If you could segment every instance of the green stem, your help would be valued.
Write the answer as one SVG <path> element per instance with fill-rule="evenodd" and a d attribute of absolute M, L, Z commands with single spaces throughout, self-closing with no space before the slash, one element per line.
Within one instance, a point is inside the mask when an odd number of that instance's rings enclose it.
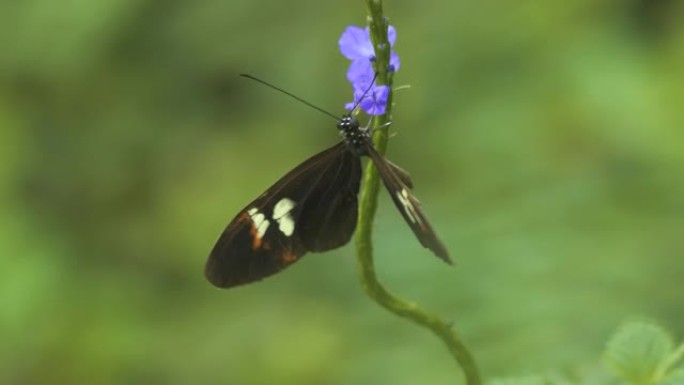
<path fill-rule="evenodd" d="M 377 169 L 372 162 L 367 162 L 363 186 L 360 193 L 359 214 L 356 236 L 357 262 L 362 286 L 369 297 L 386 309 L 398 315 L 409 319 L 429 329 L 445 343 L 452 355 L 463 370 L 467 385 L 481 385 L 481 379 L 473 357 L 450 323 L 444 321 L 415 303 L 407 301 L 393 294 L 380 283 L 375 272 L 372 249 L 372 225 L 377 207 L 377 202 L 380 185 Z M 385 115 L 374 117 L 372 124 L 374 145 L 381 154 L 385 154 L 388 142 L 388 130 L 384 124 L 390 121 L 392 104 L 392 76 L 387 70 L 389 65 L 390 47 L 387 36 L 388 22 L 383 16 L 382 0 L 367 0 L 368 22 L 376 56 L 377 83 L 391 87 Z"/>

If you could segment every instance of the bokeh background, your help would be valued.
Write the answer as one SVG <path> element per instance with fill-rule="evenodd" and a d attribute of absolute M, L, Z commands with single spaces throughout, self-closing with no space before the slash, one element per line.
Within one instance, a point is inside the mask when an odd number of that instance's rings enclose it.
<path fill-rule="evenodd" d="M 227 222 L 246 204 L 297 163 L 339 140 L 332 120 L 307 107 L 236 75 L 246 71 L 275 83 L 337 114 L 352 95 L 344 74 L 348 63 L 337 50 L 337 39 L 347 25 L 365 23 L 363 2 L 208 0 L 27 0 L 0 2 L 0 363 L 0 384 L 385 384 L 445 384 L 461 380 L 459 371 L 439 341 L 425 331 L 382 310 L 365 297 L 358 283 L 352 246 L 308 257 L 283 273 L 258 284 L 225 291 L 212 288 L 201 275 L 206 256 Z M 386 1 L 386 12 L 399 33 L 396 48 L 403 62 L 395 83 L 412 87 L 396 93 L 389 157 L 411 172 L 424 208 L 458 264 L 450 269 L 418 244 L 383 191 L 375 231 L 377 270 L 383 281 L 397 292 L 454 321 L 474 353 L 486 378 L 559 371 L 565 373 L 600 370 L 600 352 L 611 331 L 628 316 L 654 317 L 679 337 L 684 336 L 684 258 L 684 2 L 675 0 L 473 1 Z"/>

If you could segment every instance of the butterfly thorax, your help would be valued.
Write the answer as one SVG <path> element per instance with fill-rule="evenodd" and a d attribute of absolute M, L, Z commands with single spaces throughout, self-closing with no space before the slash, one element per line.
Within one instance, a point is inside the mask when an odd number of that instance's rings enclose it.
<path fill-rule="evenodd" d="M 337 122 L 337 127 L 346 144 L 358 155 L 367 155 L 366 145 L 370 139 L 370 134 L 369 129 L 361 128 L 358 120 L 349 115 L 345 115 Z"/>

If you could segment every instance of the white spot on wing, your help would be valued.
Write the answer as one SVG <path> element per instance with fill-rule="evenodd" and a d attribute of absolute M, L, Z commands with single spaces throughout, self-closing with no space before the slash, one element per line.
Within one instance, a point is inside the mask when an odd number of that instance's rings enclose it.
<path fill-rule="evenodd" d="M 276 204 L 274 208 L 273 215 L 274 219 L 278 219 L 289 213 L 295 206 L 294 202 L 288 198 L 283 198 Z"/>
<path fill-rule="evenodd" d="M 259 238 L 259 239 L 263 238 L 264 235 L 266 231 L 270 224 L 270 222 L 266 220 L 265 219 L 257 228 L 257 235 Z"/>
<path fill-rule="evenodd" d="M 295 206 L 295 202 L 288 198 L 283 198 L 274 206 L 273 215 L 273 219 L 279 224 L 279 229 L 284 235 L 289 236 L 293 234 L 295 227 L 295 222 L 290 213 Z"/>
<path fill-rule="evenodd" d="M 417 214 L 416 210 L 411 201 L 409 195 L 408 191 L 406 189 L 402 189 L 401 192 L 397 192 L 396 195 L 398 199 L 402 205 L 407 216 L 412 223 L 417 223 L 415 222 L 421 223 L 420 217 Z"/>
<path fill-rule="evenodd" d="M 262 239 L 269 226 L 270 222 L 266 220 L 264 214 L 260 213 L 257 208 L 252 208 L 247 211 L 253 222 L 254 226 L 257 230 L 257 238 Z"/>

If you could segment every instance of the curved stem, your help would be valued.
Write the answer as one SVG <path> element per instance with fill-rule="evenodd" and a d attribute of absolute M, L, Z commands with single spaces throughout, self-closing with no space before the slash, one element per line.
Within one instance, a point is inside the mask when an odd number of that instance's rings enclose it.
<path fill-rule="evenodd" d="M 407 301 L 393 294 L 382 285 L 376 276 L 372 250 L 372 225 L 377 207 L 377 199 L 380 186 L 378 171 L 372 162 L 367 162 L 363 186 L 360 193 L 359 214 L 355 240 L 357 255 L 357 262 L 362 285 L 367 295 L 381 306 L 398 315 L 409 319 L 429 329 L 446 344 L 450 352 L 462 369 L 468 385 L 481 385 L 481 379 L 473 357 L 459 336 L 450 324 L 412 302 Z M 385 115 L 374 117 L 372 125 L 375 129 L 373 135 L 374 146 L 383 155 L 386 151 L 388 141 L 387 126 L 382 127 L 390 120 L 392 105 L 392 74 L 388 73 L 389 58 L 391 49 L 387 36 L 388 21 L 383 17 L 382 0 L 367 0 L 368 22 L 376 56 L 377 83 L 390 87 Z"/>

